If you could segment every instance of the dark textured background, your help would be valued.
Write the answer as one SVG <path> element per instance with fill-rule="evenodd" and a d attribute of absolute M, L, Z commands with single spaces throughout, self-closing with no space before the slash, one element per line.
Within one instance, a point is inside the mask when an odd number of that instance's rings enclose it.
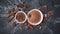
<path fill-rule="evenodd" d="M 22 0 L 22 2 L 20 0 L 0 0 L 0 34 L 59 34 L 60 30 L 60 0 Z M 44 4 L 48 5 L 49 8 L 47 9 L 52 10 L 53 14 L 53 16 L 49 18 L 49 20 L 47 22 L 43 23 L 43 29 L 41 30 L 37 29 L 33 29 L 32 31 L 32 29 L 26 30 L 25 29 L 21 30 L 20 31 L 19 26 L 18 24 L 15 28 L 12 23 L 13 22 L 9 23 L 8 22 L 7 18 L 8 14 L 8 10 L 15 7 L 14 3 L 15 4 L 22 3 L 23 2 L 26 2 L 24 3 L 30 7 L 30 9 L 39 8 L 38 6 L 42 5 L 46 5 Z M 45 12 L 47 11 L 43 10 L 44 13 L 47 13 Z M 34 4 L 31 4 L 32 3 Z"/>

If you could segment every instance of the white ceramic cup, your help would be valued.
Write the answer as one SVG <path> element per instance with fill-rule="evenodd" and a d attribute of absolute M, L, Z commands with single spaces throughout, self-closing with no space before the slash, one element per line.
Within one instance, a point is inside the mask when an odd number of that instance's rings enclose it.
<path fill-rule="evenodd" d="M 24 23 L 27 19 L 27 16 L 25 12 L 21 11 L 18 11 L 15 16 L 15 20 L 16 22 L 22 24 L 20 23 Z M 16 18 L 18 13 L 22 13 L 26 16 L 25 17 L 24 16 L 25 20 L 21 22 L 19 22 Z"/>
<path fill-rule="evenodd" d="M 30 13 L 35 10 L 39 12 L 41 16 L 41 17 L 40 21 L 36 23 L 31 23 L 33 22 L 29 21 L 29 16 L 28 19 L 28 23 L 30 23 L 32 25 L 39 25 L 43 20 L 43 13 L 38 9 L 33 9 L 28 12 L 28 17 Z"/>

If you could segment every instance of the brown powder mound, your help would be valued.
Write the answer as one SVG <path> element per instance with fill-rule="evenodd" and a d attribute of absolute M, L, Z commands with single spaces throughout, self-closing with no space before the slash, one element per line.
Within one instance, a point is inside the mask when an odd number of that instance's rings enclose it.
<path fill-rule="evenodd" d="M 29 15 L 29 21 L 33 23 L 36 23 L 40 21 L 41 17 L 40 13 L 37 11 L 36 10 L 32 11 Z"/>
<path fill-rule="evenodd" d="M 16 19 L 20 22 L 21 22 L 25 20 L 25 15 L 22 13 L 18 13 Z"/>

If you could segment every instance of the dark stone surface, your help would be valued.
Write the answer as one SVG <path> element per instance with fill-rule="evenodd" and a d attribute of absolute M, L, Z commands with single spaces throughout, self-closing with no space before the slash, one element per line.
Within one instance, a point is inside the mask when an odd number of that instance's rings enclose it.
<path fill-rule="evenodd" d="M 18 0 L 10 0 L 8 1 L 8 0 L 0 0 L 0 34 L 53 34 L 54 33 L 54 34 L 58 34 L 60 29 L 59 29 L 59 26 L 60 26 L 60 10 L 59 9 L 60 9 L 60 7 L 54 8 L 53 4 L 54 5 L 54 3 L 56 3 L 56 4 L 59 3 L 59 1 L 56 2 L 55 0 L 51 1 L 51 0 L 28 0 L 27 1 L 26 0 L 24 1 L 22 0 L 22 2 L 25 2 L 27 6 L 28 5 L 30 7 L 30 9 L 33 9 L 33 8 L 39 8 L 40 5 L 45 5 L 45 4 L 49 6 L 49 8 L 48 9 L 53 10 L 53 14 L 54 16 L 51 17 L 51 18 L 49 18 L 49 20 L 47 22 L 42 23 L 43 25 L 42 26 L 43 26 L 43 29 L 41 30 L 40 29 L 34 29 L 32 30 L 33 29 L 25 30 L 25 29 L 21 30 L 19 29 L 19 25 L 17 25 L 16 27 L 14 27 L 12 22 L 8 23 L 7 16 L 6 14 L 8 14 L 8 10 L 9 10 L 8 6 L 12 6 L 12 8 L 16 6 L 14 4 L 18 4 L 18 3 L 21 3 L 21 1 Z M 46 10 L 44 10 L 42 9 L 44 13 L 46 13 Z M 5 16 L 1 15 L 1 14 L 4 14 Z M 56 23 L 59 23 L 59 24 L 56 24 Z M 32 5 L 31 3 L 33 3 Z M 55 2 L 53 3 L 53 2 Z M 7 9 L 6 8 L 7 8 Z M 55 31 L 56 30 L 56 31 Z"/>

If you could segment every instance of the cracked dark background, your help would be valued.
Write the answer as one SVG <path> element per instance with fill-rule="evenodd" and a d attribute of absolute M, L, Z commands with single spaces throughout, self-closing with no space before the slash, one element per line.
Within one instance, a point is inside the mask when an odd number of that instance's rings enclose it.
<path fill-rule="evenodd" d="M 0 0 L 0 34 L 59 34 L 60 32 L 60 0 Z M 26 5 L 30 7 L 30 9 L 34 9 L 37 8 L 35 9 L 40 8 L 38 6 L 44 5 L 48 5 L 48 9 L 51 10 L 52 10 L 53 16 L 49 18 L 47 22 L 43 23 L 43 29 L 42 30 L 38 29 L 34 29 L 24 30 L 25 29 L 21 30 L 20 31 L 19 26 L 14 27 L 11 21 L 11 23 L 8 23 L 7 17 L 8 15 L 8 10 L 15 7 L 14 3 L 15 4 L 18 4 L 23 2 L 25 2 Z M 45 13 L 48 11 L 44 10 L 41 12 Z M 30 3 L 34 2 L 33 3 L 33 4 Z M 10 7 L 12 8 L 9 8 Z"/>

